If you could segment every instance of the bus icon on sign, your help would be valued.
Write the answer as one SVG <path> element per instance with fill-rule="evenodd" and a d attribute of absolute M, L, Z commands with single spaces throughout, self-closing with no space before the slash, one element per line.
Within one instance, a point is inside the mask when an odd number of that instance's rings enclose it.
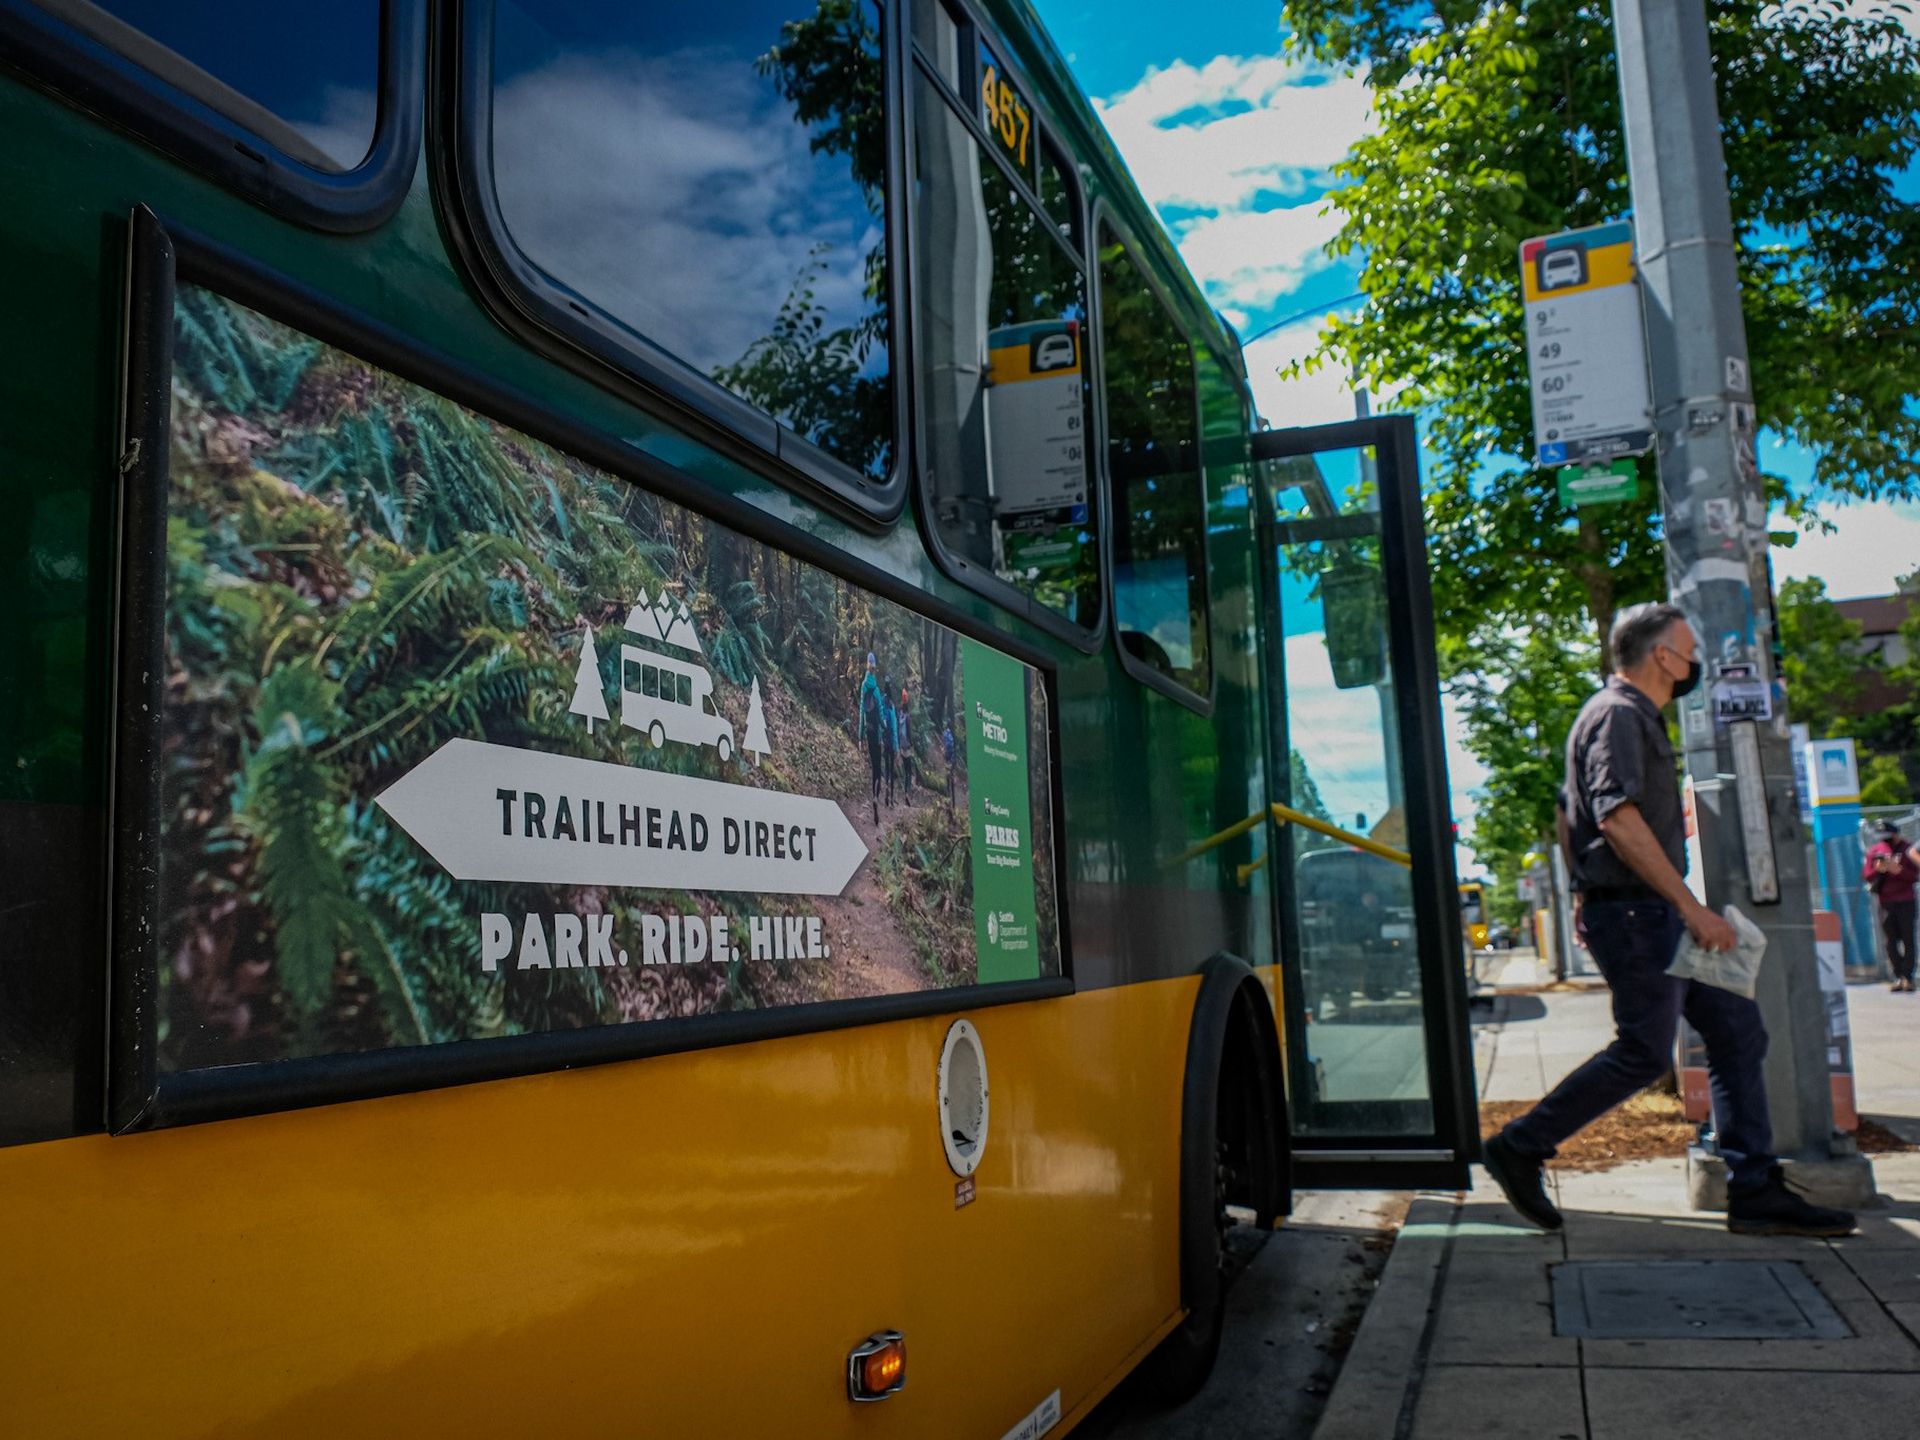
<path fill-rule="evenodd" d="M 1565 288 L 1576 288 L 1586 283 L 1588 278 L 1587 256 L 1583 246 L 1544 250 L 1536 259 L 1538 286 L 1542 292 Z"/>

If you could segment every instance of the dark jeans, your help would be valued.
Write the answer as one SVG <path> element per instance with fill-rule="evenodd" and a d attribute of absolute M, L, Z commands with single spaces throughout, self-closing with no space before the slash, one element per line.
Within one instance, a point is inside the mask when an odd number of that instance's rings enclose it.
<path fill-rule="evenodd" d="M 1611 1044 L 1568 1076 L 1531 1111 L 1510 1123 L 1503 1132 L 1516 1151 L 1532 1158 L 1550 1159 L 1559 1144 L 1672 1069 L 1678 1022 L 1682 1014 L 1705 1039 L 1718 1144 L 1733 1186 L 1743 1188 L 1763 1182 L 1774 1159 L 1763 1072 L 1768 1039 L 1757 1003 L 1728 991 L 1666 974 L 1685 929 L 1676 910 L 1662 901 L 1605 901 L 1585 903 L 1581 918 L 1587 944 L 1611 990 L 1616 1036 Z"/>
<path fill-rule="evenodd" d="M 1897 978 L 1911 980 L 1915 977 L 1914 941 L 1916 910 L 1916 900 L 1908 899 L 1903 901 L 1879 902 L 1881 926 L 1889 961 Z"/>

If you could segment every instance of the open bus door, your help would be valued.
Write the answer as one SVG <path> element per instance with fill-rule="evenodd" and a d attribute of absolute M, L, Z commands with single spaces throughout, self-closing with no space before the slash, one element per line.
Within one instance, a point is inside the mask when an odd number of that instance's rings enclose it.
<path fill-rule="evenodd" d="M 1255 433 L 1251 445 L 1261 476 L 1270 757 L 1274 801 L 1270 859 L 1282 975 L 1294 1181 L 1301 1188 L 1401 1188 L 1462 1186 L 1479 1147 L 1469 1022 L 1414 428 L 1408 416 L 1385 416 L 1320 427 Z"/>

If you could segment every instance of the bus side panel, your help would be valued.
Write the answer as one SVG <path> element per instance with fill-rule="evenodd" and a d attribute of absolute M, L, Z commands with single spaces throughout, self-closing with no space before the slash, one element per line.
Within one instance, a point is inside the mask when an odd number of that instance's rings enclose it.
<path fill-rule="evenodd" d="M 120 1138 L 86 1137 L 0 1151 L 0 1292 L 33 1300 L 0 1358 L 0 1384 L 14 1433 L 39 1436 L 396 1433 L 525 1436 L 561 1422 L 575 1434 L 1001 1435 L 1057 1389 L 1068 1413 L 1111 1377 L 1112 1364 L 1177 1313 L 1178 1086 L 1197 981 L 1182 979 L 976 1012 L 991 1084 L 991 1126 L 973 1201 L 961 1208 L 936 1130 L 935 1075 L 946 1019 L 936 1018 Z M 907 1389 L 880 1405 L 856 1406 L 845 1397 L 845 1354 L 871 1331 L 904 1330 L 909 1356 Z"/>

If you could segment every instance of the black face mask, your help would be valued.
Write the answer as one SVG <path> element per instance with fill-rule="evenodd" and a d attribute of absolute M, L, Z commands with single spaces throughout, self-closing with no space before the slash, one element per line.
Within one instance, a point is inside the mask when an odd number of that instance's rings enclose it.
<path fill-rule="evenodd" d="M 1699 658 L 1690 661 L 1686 677 L 1674 683 L 1673 696 L 1676 700 L 1689 694 L 1696 689 L 1701 678 L 1703 668 Z"/>

